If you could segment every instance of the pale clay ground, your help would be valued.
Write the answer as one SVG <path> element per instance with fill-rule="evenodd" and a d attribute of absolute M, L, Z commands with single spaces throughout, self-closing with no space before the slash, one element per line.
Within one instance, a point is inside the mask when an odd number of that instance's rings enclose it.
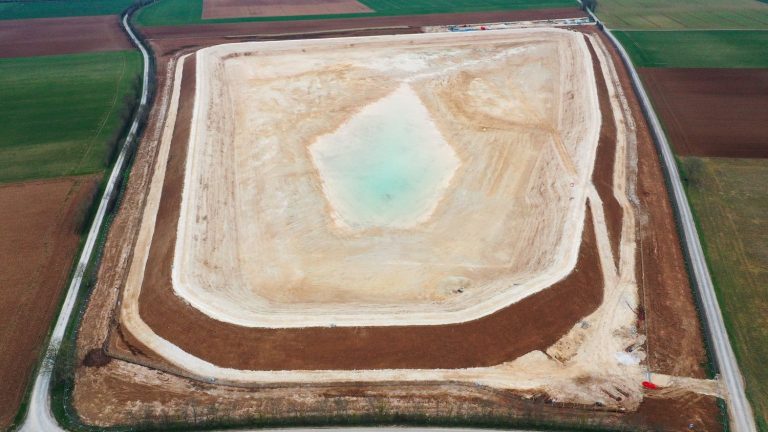
<path fill-rule="evenodd" d="M 138 311 L 138 299 L 147 253 L 146 249 L 151 239 L 178 98 L 182 63 L 177 67 L 176 78 L 167 124 L 160 147 L 155 176 L 148 195 L 144 218 L 121 306 L 121 322 L 144 344 L 190 376 L 205 380 L 240 385 L 263 383 L 297 383 L 407 381 L 452 381 L 467 382 L 531 393 L 543 391 L 559 401 L 591 404 L 601 402 L 607 406 L 634 409 L 642 398 L 641 381 L 646 378 L 642 347 L 627 353 L 625 348 L 641 346 L 645 338 L 635 327 L 634 309 L 638 302 L 635 276 L 635 218 L 632 203 L 636 164 L 636 142 L 635 127 L 625 98 L 618 83 L 618 77 L 606 49 L 598 38 L 589 37 L 597 52 L 609 90 L 612 108 L 615 114 L 618 140 L 613 182 L 615 195 L 625 210 L 622 229 L 618 269 L 614 263 L 599 197 L 591 184 L 586 184 L 584 194 L 594 215 L 594 225 L 598 238 L 598 251 L 604 271 L 604 297 L 602 305 L 544 353 L 536 350 L 514 361 L 493 367 L 446 370 L 401 370 L 253 371 L 222 368 L 192 356 L 158 335 L 141 320 Z M 717 395 L 721 393 L 716 382 L 679 377 L 653 376 L 652 380 L 668 387 L 667 393 L 688 391 Z M 183 382 L 174 377 L 141 374 L 122 362 L 113 362 L 112 368 L 130 368 L 124 372 L 161 385 L 184 386 Z M 532 36 L 533 31 L 500 31 L 485 38 L 514 40 L 518 35 Z M 618 396 L 617 388 L 630 395 L 619 402 L 609 395 Z M 370 39 L 392 44 L 388 37 Z M 223 388 L 211 392 L 224 395 L 227 391 Z M 300 46 L 311 42 L 291 42 Z M 573 167 L 581 167 L 580 163 L 574 162 Z"/>
<path fill-rule="evenodd" d="M 173 290 L 187 302 L 217 320 L 250 327 L 294 327 L 340 325 L 439 324 L 477 319 L 549 286 L 567 275 L 575 264 L 580 242 L 586 198 L 599 131 L 600 115 L 588 52 L 582 37 L 572 32 L 549 29 L 451 35 L 403 36 L 349 40 L 227 44 L 198 51 L 198 83 L 173 273 Z M 363 107 L 392 93 L 405 84 L 418 94 L 453 151 L 432 151 L 430 155 L 446 163 L 457 156 L 460 162 L 451 180 L 434 193 L 441 198 L 421 223 L 407 229 L 382 226 L 353 231 L 340 223 L 324 191 L 328 186 L 315 168 L 309 148 L 317 138 L 335 131 Z"/>

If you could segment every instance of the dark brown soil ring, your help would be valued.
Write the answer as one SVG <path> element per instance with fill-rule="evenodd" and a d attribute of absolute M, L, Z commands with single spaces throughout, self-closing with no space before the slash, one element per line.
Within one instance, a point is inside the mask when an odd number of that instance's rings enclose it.
<path fill-rule="evenodd" d="M 119 17 L 115 15 L 100 16 L 31 19 L 17 20 L 0 20 L 0 58 L 36 56 L 134 49 L 121 27 Z"/>
<path fill-rule="evenodd" d="M 648 219 L 638 225 L 638 233 L 646 237 L 646 246 L 637 257 L 638 280 L 641 280 L 642 261 L 649 280 L 641 289 L 647 298 L 645 314 L 648 318 L 649 364 L 652 370 L 661 373 L 704 377 L 702 341 L 681 255 L 673 218 L 656 152 L 626 70 L 616 52 L 602 33 L 592 27 L 579 27 L 579 31 L 597 34 L 608 47 L 632 111 L 638 133 L 638 197 Z M 675 399 L 644 400 L 637 412 L 618 417 L 612 412 L 592 411 L 585 415 L 595 419 L 609 416 L 613 419 L 598 423 L 616 427 L 661 430 L 684 430 L 689 423 L 695 423 L 697 430 L 722 431 L 715 398 L 690 394 Z M 151 397 L 162 390 L 138 386 L 132 377 L 117 375 L 110 378 L 125 384 L 108 394 L 127 399 L 119 401 L 115 407 L 138 401 L 158 402 Z M 548 404 L 532 405 L 527 400 L 520 408 L 522 418 L 528 418 L 526 413 L 539 413 L 534 418 L 551 420 L 569 416 L 572 411 Z M 451 406 L 451 400 L 466 403 L 466 392 L 472 392 L 476 387 L 459 388 L 461 399 L 442 397 L 439 402 L 440 406 Z M 504 411 L 517 410 L 518 399 L 506 398 L 495 406 Z M 187 400 L 201 393 L 193 392 L 184 396 Z M 421 396 L 429 386 L 413 394 Z M 410 388 L 409 384 L 403 383 L 398 389 Z M 487 410 L 487 401 L 477 401 Z M 200 41 L 195 41 L 197 47 L 207 46 Z M 87 385 L 93 381 L 86 380 L 77 385 Z M 370 394 L 372 388 L 365 388 L 366 394 Z M 167 58 L 161 57 L 158 62 L 165 62 Z M 349 392 L 357 389 L 343 387 Z M 703 424 L 696 421 L 696 417 L 703 420 Z M 122 249 L 122 243 L 113 249 Z M 654 242 L 649 248 L 649 239 Z M 586 413 L 576 412 L 581 417 Z"/>
<path fill-rule="evenodd" d="M 758 158 L 768 158 L 768 69 L 677 69 L 653 68 L 640 70 L 640 74 L 650 93 L 654 106 L 664 125 L 676 153 L 683 156 Z"/>
<path fill-rule="evenodd" d="M 592 179 L 594 185 L 603 203 L 604 214 L 615 265 L 618 267 L 619 259 L 619 248 L 621 241 L 621 233 L 623 222 L 623 209 L 615 197 L 613 187 L 613 178 L 617 139 L 614 113 L 610 101 L 607 85 L 604 78 L 599 60 L 591 43 L 585 34 L 585 40 L 591 55 L 598 93 L 599 105 L 601 109 L 602 119 L 595 163 Z"/>
<path fill-rule="evenodd" d="M 290 329 L 266 329 L 242 327 L 214 320 L 188 305 L 173 293 L 170 274 L 180 201 L 192 103 L 194 88 L 194 64 L 188 59 L 185 65 L 180 106 L 153 240 L 140 299 L 140 313 L 145 322 L 158 334 L 191 354 L 223 367 L 259 370 L 333 369 L 420 368 L 457 368 L 496 365 L 516 358 L 531 351 L 545 349 L 569 331 L 576 322 L 596 309 L 602 301 L 602 275 L 596 251 L 596 242 L 589 212 L 587 218 L 576 270 L 565 279 L 540 293 L 483 318 L 465 323 L 436 326 L 353 327 Z"/>

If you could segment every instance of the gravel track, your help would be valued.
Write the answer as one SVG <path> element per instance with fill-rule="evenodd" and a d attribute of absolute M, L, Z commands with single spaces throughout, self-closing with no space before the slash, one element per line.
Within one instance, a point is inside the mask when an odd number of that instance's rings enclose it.
<path fill-rule="evenodd" d="M 128 22 L 130 16 L 126 14 L 122 18 L 122 24 L 133 42 L 141 52 L 144 59 L 141 101 L 126 138 L 113 168 L 106 186 L 77 264 L 75 273 L 67 290 L 66 296 L 49 341 L 47 353 L 56 353 L 61 345 L 68 324 L 75 307 L 87 266 L 97 245 L 97 241 L 107 215 L 108 208 L 117 191 L 118 180 L 123 174 L 131 145 L 135 141 L 143 112 L 147 109 L 148 95 L 149 65 L 149 53 L 137 38 Z M 19 429 L 21 431 L 62 431 L 51 411 L 50 385 L 52 368 L 48 367 L 40 367 L 37 374 L 31 394 L 26 417 Z M 54 359 L 46 358 L 45 364 Z M 56 354 L 47 354 L 51 356 Z"/>

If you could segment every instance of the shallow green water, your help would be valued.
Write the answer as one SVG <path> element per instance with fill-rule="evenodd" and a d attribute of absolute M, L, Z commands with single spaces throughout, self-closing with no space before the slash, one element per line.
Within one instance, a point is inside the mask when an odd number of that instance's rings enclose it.
<path fill-rule="evenodd" d="M 395 92 L 365 108 L 333 134 L 321 137 L 312 147 L 312 153 L 324 182 L 324 189 L 337 215 L 348 226 L 359 228 L 376 226 L 405 227 L 416 224 L 430 215 L 458 165 L 457 157 L 438 131 L 427 110 L 409 86 L 403 86 Z"/>

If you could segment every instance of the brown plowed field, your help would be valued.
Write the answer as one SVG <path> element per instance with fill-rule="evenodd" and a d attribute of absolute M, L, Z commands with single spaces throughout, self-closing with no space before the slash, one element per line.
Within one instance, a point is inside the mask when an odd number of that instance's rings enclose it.
<path fill-rule="evenodd" d="M 104 51 L 124 50 L 134 48 L 121 28 L 118 15 L 106 16 L 51 18 L 16 20 L 0 20 L 0 58 L 11 57 L 22 57 Z"/>
<path fill-rule="evenodd" d="M 175 376 L 158 373 L 164 384 L 160 386 L 146 383 L 129 374 L 123 375 L 108 372 L 113 366 L 88 369 L 89 379 L 82 381 L 75 394 L 78 413 L 86 423 L 102 426 L 133 424 L 142 421 L 162 424 L 170 418 L 188 422 L 218 420 L 225 416 L 263 420 L 278 419 L 287 417 L 316 418 L 316 422 L 323 425 L 344 424 L 344 419 L 356 415 L 385 415 L 387 424 L 401 419 L 448 418 L 464 425 L 474 419 L 507 421 L 509 426 L 528 423 L 563 426 L 563 430 L 583 429 L 587 425 L 613 430 L 658 431 L 685 431 L 692 422 L 695 431 L 722 432 L 715 398 L 686 392 L 675 399 L 646 397 L 636 412 L 624 413 L 591 407 L 567 406 L 551 402 L 544 394 L 525 399 L 512 392 L 500 391 L 470 384 L 450 383 L 419 385 L 408 383 L 393 383 L 389 385 L 313 386 L 263 388 L 256 391 L 230 388 L 217 391 L 213 385 L 195 382 L 183 382 Z M 201 407 L 215 407 L 212 411 Z M 327 418 L 336 419 L 328 424 Z"/>
<path fill-rule="evenodd" d="M 365 5 L 354 0 L 203 0 L 203 19 L 250 17 L 290 16 L 356 13 L 368 13 L 373 11 Z"/>
<path fill-rule="evenodd" d="M 648 68 L 640 70 L 641 76 L 651 94 L 654 106 L 664 125 L 677 155 L 685 156 L 767 158 L 768 152 L 768 69 L 682 69 Z"/>
<path fill-rule="evenodd" d="M 584 12 L 575 8 L 561 8 L 462 13 L 453 13 L 399 16 L 385 16 L 354 18 L 287 21 L 229 23 L 223 24 L 204 24 L 200 25 L 148 27 L 141 29 L 149 39 L 181 39 L 187 42 L 179 42 L 178 46 L 186 45 L 200 47 L 215 44 L 201 39 L 219 38 L 231 42 L 249 36 L 263 36 L 281 34 L 309 34 L 314 32 L 337 31 L 386 27 L 398 27 L 402 28 L 428 26 L 475 23 L 539 20 L 580 17 L 586 16 Z M 306 38 L 306 36 L 298 36 L 295 38 Z"/>
<path fill-rule="evenodd" d="M 194 90 L 194 63 L 191 56 L 185 64 L 180 104 L 160 206 L 140 300 L 140 312 L 143 319 L 158 334 L 191 354 L 222 367 L 257 370 L 371 369 L 384 368 L 458 368 L 495 365 L 512 360 L 532 350 L 544 350 L 569 331 L 578 320 L 595 310 L 602 300 L 602 277 L 591 219 L 587 217 L 577 268 L 570 276 L 546 290 L 484 318 L 466 323 L 440 326 L 308 328 L 286 329 L 245 328 L 214 320 L 190 306 L 173 293 L 170 274 L 179 211 Z"/>
<path fill-rule="evenodd" d="M 0 289 L 0 370 L 0 429 L 7 427 L 13 419 L 25 390 L 28 378 L 41 353 L 42 343 L 46 336 L 70 271 L 80 236 L 79 231 L 91 200 L 97 189 L 99 175 L 9 184 L 0 187 Z"/>
<path fill-rule="evenodd" d="M 593 47 L 587 38 L 587 45 L 592 57 L 593 69 L 596 80 L 602 120 L 592 180 L 603 202 L 606 224 L 616 265 L 618 266 L 623 213 L 621 206 L 614 196 L 613 185 L 613 169 L 616 155 L 616 129 L 614 115 L 610 103 L 607 85 L 604 78 L 600 64 Z"/>

